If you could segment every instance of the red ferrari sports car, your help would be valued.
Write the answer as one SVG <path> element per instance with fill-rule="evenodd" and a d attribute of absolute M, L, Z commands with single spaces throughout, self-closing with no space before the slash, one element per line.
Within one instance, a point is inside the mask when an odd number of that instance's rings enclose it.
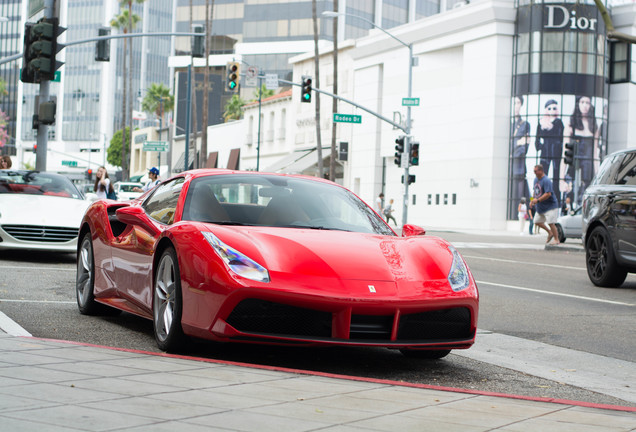
<path fill-rule="evenodd" d="M 137 199 L 125 202 L 98 200 L 87 209 L 79 233 L 76 291 L 80 313 L 97 314 L 119 309 L 153 320 L 156 342 L 163 351 L 178 351 L 190 337 L 226 342 L 261 343 L 297 345 L 347 345 L 388 347 L 414 357 L 441 358 L 454 349 L 468 348 L 474 343 L 478 313 L 478 288 L 465 262 L 452 245 L 440 238 L 425 235 L 421 227 L 406 225 L 400 238 L 379 215 L 352 192 L 332 182 L 311 177 L 211 169 L 187 171 L 165 181 Z"/>

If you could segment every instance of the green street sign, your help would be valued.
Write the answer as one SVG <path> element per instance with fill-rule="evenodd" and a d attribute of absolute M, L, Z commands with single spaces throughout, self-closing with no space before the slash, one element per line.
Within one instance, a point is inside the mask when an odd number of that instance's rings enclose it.
<path fill-rule="evenodd" d="M 402 106 L 419 106 L 420 104 L 420 98 L 402 98 Z"/>
<path fill-rule="evenodd" d="M 348 123 L 361 123 L 361 117 L 360 115 L 356 115 L 342 114 L 334 113 L 333 116 L 333 121 L 335 122 Z"/>
<path fill-rule="evenodd" d="M 55 71 L 54 76 L 54 80 L 53 78 L 52 82 L 60 82 L 61 80 L 61 71 Z"/>
<path fill-rule="evenodd" d="M 62 160 L 62 165 L 65 166 L 72 167 L 76 167 L 78 166 L 77 161 L 66 160 Z"/>
<path fill-rule="evenodd" d="M 165 141 L 145 141 L 143 144 L 143 151 L 150 151 L 163 152 L 167 151 L 168 147 L 168 143 Z"/>

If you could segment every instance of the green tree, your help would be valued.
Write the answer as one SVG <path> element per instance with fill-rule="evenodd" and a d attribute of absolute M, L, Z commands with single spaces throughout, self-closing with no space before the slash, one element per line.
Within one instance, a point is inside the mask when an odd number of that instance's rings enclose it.
<path fill-rule="evenodd" d="M 6 87 L 6 83 L 1 77 L 0 79 L 0 96 L 9 94 L 8 93 Z"/>
<path fill-rule="evenodd" d="M 171 112 L 174 108 L 174 95 L 170 95 L 170 89 L 161 83 L 152 83 L 148 89 L 144 98 L 142 101 L 142 110 L 145 112 L 156 115 L 163 118 L 163 114 L 166 112 Z"/>
<path fill-rule="evenodd" d="M 261 100 L 270 97 L 274 95 L 274 90 L 268 89 L 266 88 L 265 84 L 262 84 L 260 88 L 261 89 L 256 89 L 254 92 L 254 100 L 258 101 L 259 97 L 259 95 L 261 96 Z"/>
<path fill-rule="evenodd" d="M 121 167 L 122 159 L 122 142 L 123 134 L 120 128 L 113 136 L 110 142 L 110 144 L 107 150 L 107 161 L 110 165 Z M 126 126 L 126 136 L 130 136 L 130 129 Z M 128 140 L 126 144 L 126 152 L 129 152 Z"/>
<path fill-rule="evenodd" d="M 238 120 L 242 118 L 243 114 L 243 107 L 246 103 L 238 94 L 234 94 L 231 99 L 229 99 L 225 106 L 225 110 L 223 115 L 226 122 L 230 120 Z"/>

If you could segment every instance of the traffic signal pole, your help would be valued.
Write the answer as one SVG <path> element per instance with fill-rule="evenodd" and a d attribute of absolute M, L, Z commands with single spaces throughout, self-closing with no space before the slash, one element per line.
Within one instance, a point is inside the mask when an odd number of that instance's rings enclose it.
<path fill-rule="evenodd" d="M 409 196 L 408 193 L 410 181 L 409 169 L 411 162 L 410 156 L 411 152 L 412 137 L 411 136 L 411 106 L 408 104 L 407 109 L 405 147 L 404 151 L 406 156 L 406 162 L 404 162 L 404 191 L 403 202 L 402 225 L 407 224 L 408 208 L 408 200 Z M 408 98 L 412 98 L 412 75 L 414 58 L 413 60 L 413 48 L 412 44 L 408 44 L 409 59 L 408 78 Z M 404 44 L 401 40 L 400 42 Z"/>
<path fill-rule="evenodd" d="M 35 169 L 39 171 L 46 171 L 47 161 L 48 128 L 48 125 L 41 122 L 38 122 L 37 134 L 36 163 Z M 48 101 L 50 97 L 50 80 L 40 80 L 39 97 L 39 104 Z M 44 0 L 44 18 L 53 18 L 54 0 Z M 57 35 L 53 33 L 53 38 L 57 38 Z M 55 57 L 55 52 L 51 54 Z M 35 108 L 38 110 L 39 106 Z"/>

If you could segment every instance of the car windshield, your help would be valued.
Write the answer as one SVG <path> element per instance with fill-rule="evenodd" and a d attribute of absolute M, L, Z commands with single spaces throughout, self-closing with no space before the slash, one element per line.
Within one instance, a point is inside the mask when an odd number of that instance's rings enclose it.
<path fill-rule="evenodd" d="M 55 196 L 79 199 L 83 199 L 82 195 L 72 182 L 67 178 L 58 174 L 38 172 L 37 171 L 5 170 L 0 170 L 0 194 L 21 194 L 40 195 Z"/>
<path fill-rule="evenodd" d="M 349 191 L 336 185 L 308 179 L 271 175 L 213 175 L 194 179 L 190 184 L 184 207 L 182 219 L 229 225 L 247 225 L 351 231 L 390 235 L 395 235 L 381 218 L 361 200 Z"/>

